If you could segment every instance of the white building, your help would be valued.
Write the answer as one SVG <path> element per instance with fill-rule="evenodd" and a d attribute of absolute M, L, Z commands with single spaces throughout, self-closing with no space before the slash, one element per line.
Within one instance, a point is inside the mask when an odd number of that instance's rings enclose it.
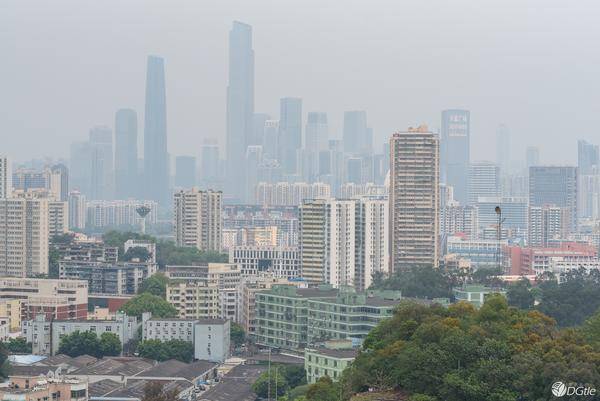
<path fill-rule="evenodd" d="M 155 224 L 157 220 L 157 212 L 158 206 L 156 202 L 147 200 L 143 201 L 135 200 L 115 200 L 111 201 L 103 200 L 95 200 L 87 202 L 86 210 L 86 223 L 91 227 L 99 228 L 125 225 L 138 227 L 142 221 L 136 210 L 140 206 L 146 206 L 150 208 L 150 212 L 146 217 L 146 223 Z"/>
<path fill-rule="evenodd" d="M 373 274 L 379 272 L 387 275 L 389 271 L 388 257 L 389 253 L 389 241 L 388 237 L 389 215 L 388 200 L 384 197 L 364 197 L 359 199 L 323 199 L 305 200 L 300 209 L 300 253 L 302 276 L 312 283 L 329 283 L 335 287 L 350 285 L 362 290 L 371 284 Z"/>
<path fill-rule="evenodd" d="M 54 355 L 58 352 L 61 340 L 64 336 L 69 335 L 77 331 L 82 332 L 94 332 L 100 337 L 104 332 L 116 334 L 123 346 L 136 337 L 137 332 L 139 325 L 136 318 L 128 316 L 123 313 L 117 313 L 115 320 L 47 320 L 44 315 L 39 315 L 33 320 L 26 320 L 22 322 L 22 334 L 28 341 L 32 343 L 32 353 L 39 355 Z"/>
<path fill-rule="evenodd" d="M 229 262 L 240 266 L 242 277 L 255 276 L 261 273 L 268 272 L 279 278 L 292 278 L 300 276 L 300 256 L 299 249 L 295 247 L 257 246 L 237 246 L 229 249 Z"/>
<path fill-rule="evenodd" d="M 302 203 L 303 199 L 326 198 L 331 197 L 331 189 L 329 185 L 321 182 L 312 183 L 300 182 L 293 183 L 287 182 L 279 182 L 275 184 L 265 182 L 261 182 L 256 185 L 256 200 L 259 205 L 280 206 L 296 206 Z"/>
<path fill-rule="evenodd" d="M 202 191 L 196 188 L 190 190 L 177 192 L 174 196 L 174 207 L 175 239 L 177 246 L 191 247 L 195 247 L 203 251 L 215 251 L 220 252 L 222 248 L 222 193 L 219 191 Z"/>
<path fill-rule="evenodd" d="M 79 229 L 81 230 L 85 228 L 86 224 L 87 211 L 86 210 L 86 199 L 84 195 L 78 191 L 70 191 L 68 199 L 69 223 L 69 229 Z"/>
<path fill-rule="evenodd" d="M 12 174 L 11 170 L 10 161 L 7 156 L 0 156 L 0 198 L 6 198 L 11 196 L 12 190 Z"/>
<path fill-rule="evenodd" d="M 567 238 L 570 219 L 570 212 L 568 208 L 563 208 L 555 206 L 530 206 L 528 220 L 528 246 L 548 247 L 549 240 L 556 239 Z"/>
<path fill-rule="evenodd" d="M 48 273 L 49 212 L 48 199 L 20 198 L 5 198 L 0 200 L 0 274 L 4 276 L 22 277 Z"/>

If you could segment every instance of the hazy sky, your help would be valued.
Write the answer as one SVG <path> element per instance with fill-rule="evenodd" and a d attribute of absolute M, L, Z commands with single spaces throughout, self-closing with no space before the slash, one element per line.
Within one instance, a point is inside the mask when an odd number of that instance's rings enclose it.
<path fill-rule="evenodd" d="M 224 144 L 228 33 L 233 19 L 253 25 L 256 62 L 256 110 L 278 118 L 279 98 L 287 96 L 303 97 L 303 111 L 327 111 L 333 136 L 340 136 L 343 110 L 366 109 L 378 143 L 397 130 L 421 123 L 437 128 L 443 108 L 466 108 L 472 111 L 472 159 L 494 159 L 495 128 L 502 121 L 511 128 L 513 159 L 523 159 L 526 145 L 539 145 L 543 162 L 575 162 L 577 138 L 599 143 L 600 111 L 600 6 L 597 1 L 457 0 L 362 0 L 296 0 L 177 1 L 77 0 L 0 0 L 0 151 L 19 161 L 42 156 L 67 157 L 70 142 L 87 138 L 89 128 L 95 125 L 114 125 L 114 112 L 122 107 L 136 108 L 142 135 L 146 57 L 149 53 L 164 56 L 166 68 L 169 153 L 198 155 L 203 137 L 218 137 Z"/>

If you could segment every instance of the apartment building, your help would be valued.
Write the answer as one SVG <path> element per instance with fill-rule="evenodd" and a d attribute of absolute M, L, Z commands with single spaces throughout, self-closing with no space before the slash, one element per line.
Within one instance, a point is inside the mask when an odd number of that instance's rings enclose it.
<path fill-rule="evenodd" d="M 219 191 L 202 191 L 196 188 L 192 188 L 191 190 L 175 192 L 174 200 L 175 241 L 178 246 L 189 247 L 195 247 L 203 251 L 215 251 L 220 252 L 222 248 L 222 193 Z"/>

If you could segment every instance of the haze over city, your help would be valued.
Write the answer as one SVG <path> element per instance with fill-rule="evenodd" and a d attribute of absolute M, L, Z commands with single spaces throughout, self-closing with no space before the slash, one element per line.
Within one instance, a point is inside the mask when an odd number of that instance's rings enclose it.
<path fill-rule="evenodd" d="M 330 137 L 340 139 L 344 110 L 366 110 L 378 152 L 391 133 L 424 123 L 439 130 L 441 109 L 460 108 L 471 110 L 471 160 L 495 160 L 492 145 L 498 125 L 505 122 L 512 134 L 512 160 L 523 162 L 525 145 L 538 145 L 543 163 L 575 163 L 577 150 L 575 139 L 594 140 L 599 122 L 600 86 L 596 77 L 600 54 L 594 50 L 600 31 L 596 23 L 600 9 L 595 2 L 527 1 L 403 1 L 335 2 L 311 1 L 176 1 L 167 3 L 158 1 L 8 1 L 0 3 L 0 46 L 3 55 L 0 70 L 0 141 L 15 161 L 44 156 L 68 158 L 69 143 L 86 139 L 91 126 L 114 125 L 114 112 L 120 108 L 135 108 L 143 131 L 144 93 L 146 58 L 151 53 L 165 58 L 168 147 L 170 155 L 198 155 L 203 138 L 218 138 L 224 155 L 228 33 L 234 19 L 252 25 L 255 56 L 255 110 L 278 118 L 280 97 L 302 97 L 304 118 L 308 111 L 323 111 L 329 114 Z"/>

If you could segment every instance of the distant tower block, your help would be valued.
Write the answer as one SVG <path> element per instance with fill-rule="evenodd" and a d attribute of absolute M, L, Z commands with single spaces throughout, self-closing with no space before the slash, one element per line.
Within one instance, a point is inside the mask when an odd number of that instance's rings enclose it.
<path fill-rule="evenodd" d="M 141 233 L 145 235 L 145 223 L 146 217 L 149 213 L 151 211 L 150 207 L 143 205 L 136 207 L 136 212 L 137 212 L 141 219 L 140 227 L 141 229 Z"/>

